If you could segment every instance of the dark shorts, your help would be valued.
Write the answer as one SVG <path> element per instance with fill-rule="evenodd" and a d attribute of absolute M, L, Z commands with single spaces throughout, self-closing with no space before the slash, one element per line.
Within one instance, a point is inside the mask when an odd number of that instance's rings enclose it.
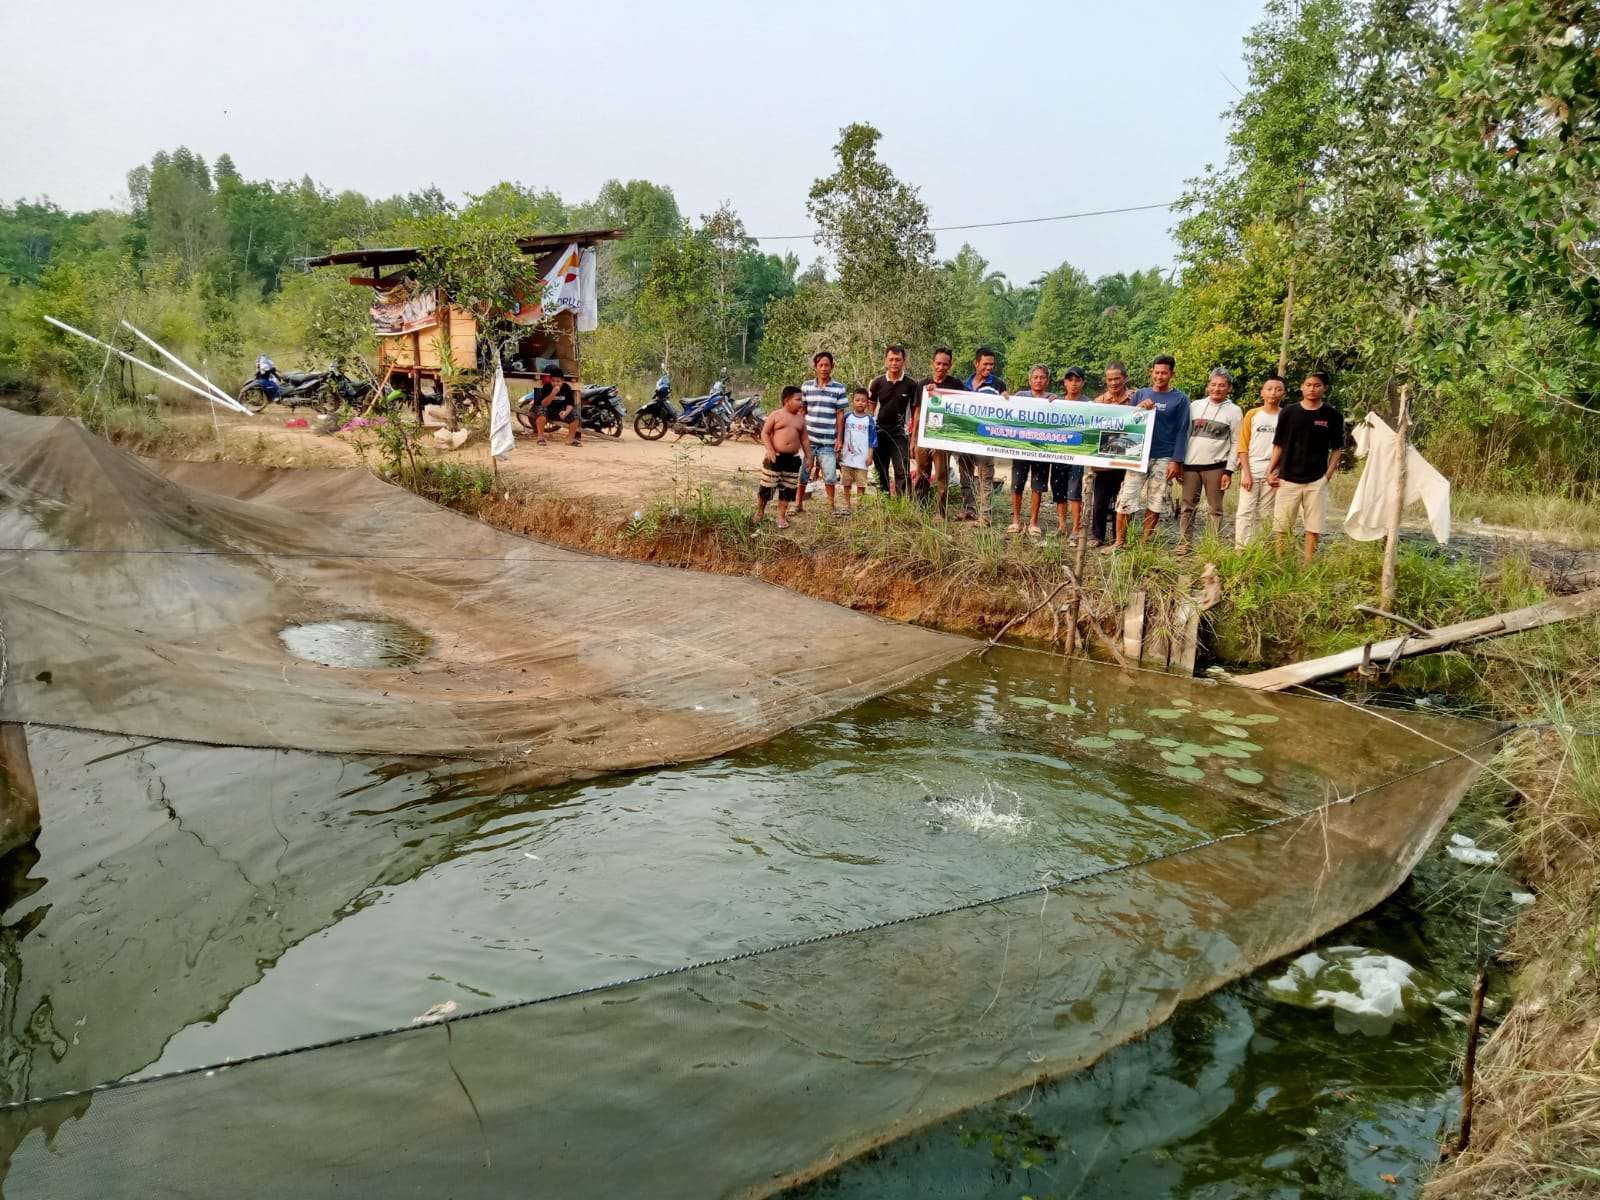
<path fill-rule="evenodd" d="M 1014 460 L 1011 467 L 1011 491 L 1015 494 L 1021 494 L 1031 481 L 1032 490 L 1041 493 L 1045 491 L 1049 483 L 1051 464 L 1040 462 L 1032 462 L 1021 460 Z"/>
<path fill-rule="evenodd" d="M 577 413 L 576 405 L 571 401 L 559 400 L 553 400 L 544 405 L 543 412 L 546 420 L 552 422 L 565 422 L 570 421 L 576 417 Z"/>
<path fill-rule="evenodd" d="M 764 460 L 759 479 L 759 490 L 763 497 L 769 498 L 775 490 L 780 499 L 787 501 L 794 499 L 800 484 L 800 472 L 803 464 L 800 454 L 780 454 L 775 457 Z"/>
<path fill-rule="evenodd" d="M 1070 502 L 1081 502 L 1085 467 L 1060 464 L 1052 464 L 1050 470 L 1050 484 L 1053 501 L 1057 503 Z"/>

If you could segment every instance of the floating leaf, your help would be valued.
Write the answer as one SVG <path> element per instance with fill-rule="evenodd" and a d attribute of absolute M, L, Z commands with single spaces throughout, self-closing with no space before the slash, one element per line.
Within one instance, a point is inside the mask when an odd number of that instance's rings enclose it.
<path fill-rule="evenodd" d="M 1198 714 L 1209 721 L 1231 721 L 1235 719 L 1235 714 L 1232 710 L 1224 709 L 1207 709 Z"/>
<path fill-rule="evenodd" d="M 1079 707 L 1072 703 L 1065 704 L 1053 703 L 1049 703 L 1048 707 L 1052 713 L 1067 716 L 1073 716 L 1080 715 L 1082 711 Z"/>
<path fill-rule="evenodd" d="M 1235 744 L 1230 743 L 1223 745 L 1209 747 L 1209 753 L 1215 756 L 1231 759 L 1244 759 L 1250 757 L 1250 751 L 1241 748 Z"/>
<path fill-rule="evenodd" d="M 1190 742 L 1185 742 L 1177 749 L 1193 758 L 1198 759 L 1206 757 L 1213 753 L 1213 747 L 1206 745 Z"/>
<path fill-rule="evenodd" d="M 1247 784 L 1257 784 L 1263 781 L 1264 777 L 1262 773 L 1246 767 L 1228 767 L 1224 769 L 1224 774 L 1240 783 Z"/>
<path fill-rule="evenodd" d="M 1247 730 L 1237 726 L 1225 724 L 1218 724 L 1213 726 L 1216 732 L 1228 738 L 1243 738 L 1249 735 Z"/>
<path fill-rule="evenodd" d="M 1256 743 L 1246 740 L 1236 739 L 1228 742 L 1227 744 L 1249 752 L 1261 752 L 1262 746 Z"/>
<path fill-rule="evenodd" d="M 1163 737 L 1148 739 L 1148 744 L 1155 747 L 1171 749 L 1179 747 L 1182 743 L 1180 741 Z"/>
<path fill-rule="evenodd" d="M 1173 698 L 1170 703 L 1175 707 L 1184 709 L 1193 707 L 1193 701 L 1183 698 Z"/>
<path fill-rule="evenodd" d="M 1262 725 L 1276 723 L 1280 718 L 1274 714 L 1264 713 L 1259 713 L 1230 718 L 1234 723 L 1242 725 Z"/>
<path fill-rule="evenodd" d="M 1084 749 L 1106 749 L 1115 747 L 1117 743 L 1109 738 L 1094 736 L 1089 736 L 1076 739 L 1074 745 Z"/>
<path fill-rule="evenodd" d="M 1109 731 L 1107 736 L 1122 741 L 1129 741 L 1142 740 L 1145 735 L 1139 730 L 1126 727 L 1119 727 Z"/>
<path fill-rule="evenodd" d="M 1148 715 L 1163 720 L 1177 720 L 1182 718 L 1187 714 L 1181 709 L 1153 708 L 1147 710 Z"/>
<path fill-rule="evenodd" d="M 1017 696 L 1012 698 L 1014 703 L 1023 707 L 1046 707 L 1050 702 L 1043 698 L 1028 696 Z"/>
<path fill-rule="evenodd" d="M 1174 765 L 1166 767 L 1166 773 L 1175 778 L 1193 781 L 1198 781 L 1204 778 L 1205 772 L 1198 767 L 1183 765 Z"/>
<path fill-rule="evenodd" d="M 1194 757 L 1178 749 L 1161 751 L 1161 757 L 1170 764 L 1187 767 L 1192 766 L 1194 762 Z"/>

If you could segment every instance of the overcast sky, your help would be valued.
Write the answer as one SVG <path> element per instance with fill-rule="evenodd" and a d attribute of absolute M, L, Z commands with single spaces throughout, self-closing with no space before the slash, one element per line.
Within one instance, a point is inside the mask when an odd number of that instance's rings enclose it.
<path fill-rule="evenodd" d="M 697 216 L 730 199 L 753 235 L 807 232 L 805 196 L 812 179 L 826 173 L 840 126 L 868 120 L 884 131 L 879 153 L 903 179 L 920 187 L 935 226 L 1030 217 L 1174 200 L 1187 179 L 1226 154 L 1220 114 L 1243 82 L 1242 37 L 1259 16 L 1260 0 L 1162 0 L 1152 3 L 879 2 L 871 0 L 514 3 L 510 0 L 277 0 L 273 4 L 7 0 L 0 4 L 0 42 L 9 50 L 0 88 L 0 198 L 49 197 L 68 208 L 126 204 L 124 173 L 159 149 L 185 144 L 210 160 L 227 151 L 247 178 L 300 178 L 380 196 L 436 184 L 453 197 L 508 178 L 584 200 L 608 178 L 646 178 L 672 187 L 685 214 Z M 941 235 L 941 253 L 954 253 L 964 238 L 1019 284 L 1066 259 L 1092 274 L 1171 264 L 1170 214 L 1151 212 Z M 765 244 L 811 260 L 815 247 L 801 240 Z"/>

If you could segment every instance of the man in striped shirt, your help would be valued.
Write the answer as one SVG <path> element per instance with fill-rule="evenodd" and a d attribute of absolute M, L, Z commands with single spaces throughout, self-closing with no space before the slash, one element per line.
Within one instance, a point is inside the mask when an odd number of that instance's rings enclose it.
<path fill-rule="evenodd" d="M 815 377 L 801 385 L 806 409 L 807 432 L 811 448 L 811 458 L 803 471 L 794 516 L 804 512 L 807 482 L 816 472 L 822 475 L 831 515 L 834 506 L 837 477 L 837 456 L 842 445 L 844 420 L 849 407 L 847 388 L 832 379 L 834 359 L 830 351 L 821 350 L 812 357 Z"/>

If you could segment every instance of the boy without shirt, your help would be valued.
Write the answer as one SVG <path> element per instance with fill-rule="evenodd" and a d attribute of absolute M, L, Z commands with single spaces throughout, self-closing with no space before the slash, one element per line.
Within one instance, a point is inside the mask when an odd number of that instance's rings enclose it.
<path fill-rule="evenodd" d="M 1238 458 L 1241 474 L 1235 533 L 1236 546 L 1242 548 L 1253 538 L 1260 528 L 1272 528 L 1277 491 L 1267 483 L 1272 454 L 1273 441 L 1286 391 L 1284 380 L 1274 372 L 1264 380 L 1260 390 L 1261 405 L 1248 411 L 1239 429 Z"/>
<path fill-rule="evenodd" d="M 767 417 L 762 430 L 762 443 L 767 453 L 761 472 L 755 518 L 758 523 L 763 520 L 767 504 L 776 491 L 778 499 L 777 529 L 789 529 L 788 507 L 799 487 L 802 467 L 810 456 L 811 445 L 807 430 L 806 404 L 801 388 L 789 384 L 783 389 L 780 407 Z"/>

